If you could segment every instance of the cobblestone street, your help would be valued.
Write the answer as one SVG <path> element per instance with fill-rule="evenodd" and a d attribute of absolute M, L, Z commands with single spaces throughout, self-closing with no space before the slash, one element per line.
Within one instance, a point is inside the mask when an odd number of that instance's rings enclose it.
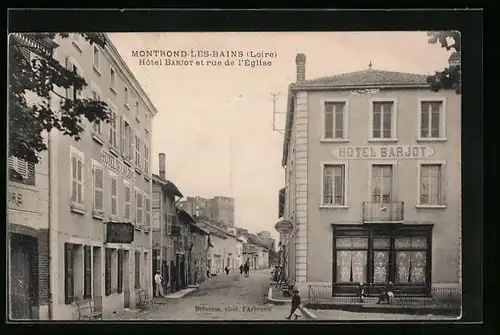
<path fill-rule="evenodd" d="M 251 271 L 249 277 L 245 278 L 236 273 L 230 273 L 229 276 L 223 275 L 211 278 L 200 286 L 199 290 L 183 298 L 170 300 L 165 304 L 155 304 L 154 310 L 145 313 L 127 312 L 119 316 L 118 319 L 159 320 L 284 320 L 289 311 L 290 305 L 274 305 L 266 302 L 269 284 L 270 269 Z"/>

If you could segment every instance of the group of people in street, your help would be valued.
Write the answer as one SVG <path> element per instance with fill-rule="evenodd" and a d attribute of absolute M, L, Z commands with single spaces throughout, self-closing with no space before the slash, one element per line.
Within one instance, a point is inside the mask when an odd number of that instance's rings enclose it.
<path fill-rule="evenodd" d="M 243 276 L 247 277 L 249 276 L 249 272 L 250 268 L 248 263 L 247 261 L 244 265 L 240 265 L 239 269 L 240 271 L 240 275 L 245 275 Z"/>

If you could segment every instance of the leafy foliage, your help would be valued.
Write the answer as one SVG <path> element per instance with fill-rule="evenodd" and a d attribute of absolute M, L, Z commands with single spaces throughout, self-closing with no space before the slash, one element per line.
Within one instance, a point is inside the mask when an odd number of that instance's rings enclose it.
<path fill-rule="evenodd" d="M 69 38 L 69 33 L 31 33 L 29 34 L 11 34 L 9 38 L 9 102 L 8 111 L 9 141 L 9 155 L 35 164 L 39 162 L 39 153 L 48 149 L 43 137 L 43 132 L 49 132 L 54 128 L 76 140 L 80 140 L 82 129 L 79 124 L 83 117 L 92 122 L 97 120 L 109 122 L 109 114 L 107 104 L 101 101 L 83 98 L 78 98 L 76 94 L 72 97 L 67 98 L 56 91 L 73 87 L 73 92 L 79 91 L 88 86 L 86 80 L 72 70 L 68 69 L 52 56 L 51 49 L 57 34 L 63 38 Z M 105 47 L 105 39 L 99 33 L 80 33 L 88 43 Z M 57 107 L 50 99 L 55 95 L 61 99 Z M 30 40 L 36 44 L 26 42 Z"/>
<path fill-rule="evenodd" d="M 454 89 L 458 95 L 461 93 L 461 64 L 450 66 L 441 71 L 437 71 L 436 74 L 428 77 L 426 81 L 430 84 L 431 90 L 438 91 L 441 89 Z M 459 55 L 461 51 L 461 36 L 459 31 L 432 31 L 427 33 L 429 38 L 428 42 L 431 44 L 436 44 L 439 42 L 440 45 L 447 50 L 455 50 Z"/>

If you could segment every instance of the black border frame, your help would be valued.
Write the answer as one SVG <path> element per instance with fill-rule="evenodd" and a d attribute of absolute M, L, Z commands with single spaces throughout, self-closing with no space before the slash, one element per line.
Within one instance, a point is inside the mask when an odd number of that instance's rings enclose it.
<path fill-rule="evenodd" d="M 46 9 L 42 11 L 34 10 L 17 10 L 8 12 L 8 32 L 51 31 L 208 31 L 336 31 L 355 30 L 359 31 L 396 30 L 460 30 L 463 37 L 462 61 L 463 67 L 462 122 L 462 172 L 463 247 L 463 277 L 464 301 L 462 322 L 481 322 L 483 299 L 482 295 L 483 269 L 491 269 L 496 265 L 482 266 L 482 255 L 483 189 L 482 104 L 482 84 L 483 12 L 479 10 L 398 10 L 330 11 L 323 10 L 295 11 L 219 11 L 111 10 L 58 10 Z M 395 334 L 402 331 L 419 333 L 434 330 L 456 333 L 457 325 L 436 326 L 435 322 L 419 323 L 418 328 L 407 321 L 405 325 L 398 325 Z M 233 322 L 225 324 L 245 324 L 258 332 L 265 331 L 269 324 L 258 321 L 251 325 L 246 322 Z M 90 325 L 95 330 L 103 329 L 106 333 L 117 326 L 110 323 Z M 155 323 L 132 323 L 139 325 L 142 331 L 164 323 L 156 321 Z M 339 330 L 352 331 L 352 321 L 337 326 Z M 329 322 L 315 322 L 316 330 L 330 331 L 325 327 Z M 377 329 L 386 334 L 391 331 L 387 325 L 377 324 Z M 201 322 L 195 327 L 210 327 L 220 322 Z M 373 331 L 372 323 L 363 323 L 355 326 Z M 313 324 L 294 323 L 293 328 L 302 328 Z M 65 322 L 50 323 L 55 328 L 64 327 Z M 179 325 L 196 326 L 193 322 L 175 322 Z M 169 331 L 175 327 L 171 323 Z M 131 323 L 120 322 L 125 326 Z M 84 324 L 78 324 L 81 329 Z"/>

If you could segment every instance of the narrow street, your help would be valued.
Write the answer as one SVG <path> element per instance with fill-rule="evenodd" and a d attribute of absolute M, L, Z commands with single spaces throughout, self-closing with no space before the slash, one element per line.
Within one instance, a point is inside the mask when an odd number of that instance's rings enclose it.
<path fill-rule="evenodd" d="M 183 298 L 170 300 L 163 304 L 155 304 L 154 310 L 144 313 L 127 312 L 118 318 L 121 319 L 158 320 L 284 320 L 289 311 L 290 305 L 274 305 L 266 302 L 269 284 L 270 269 L 251 271 L 249 278 L 243 278 L 239 273 L 230 273 L 227 277 L 225 274 L 213 277 L 201 285 L 199 290 Z"/>

